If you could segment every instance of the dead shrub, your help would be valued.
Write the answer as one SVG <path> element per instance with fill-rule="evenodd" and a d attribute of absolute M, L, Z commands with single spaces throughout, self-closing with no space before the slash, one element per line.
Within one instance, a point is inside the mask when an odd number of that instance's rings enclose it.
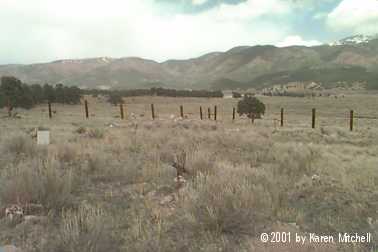
<path fill-rule="evenodd" d="M 76 133 L 80 134 L 84 134 L 88 131 L 87 130 L 86 128 L 81 126 L 82 127 L 77 128 L 75 131 Z"/>
<path fill-rule="evenodd" d="M 63 208 L 73 204 L 72 197 L 72 192 L 74 188 L 74 174 L 70 171 L 64 171 L 60 168 L 60 164 L 56 162 L 45 162 L 41 160 L 32 160 L 27 162 L 21 163 L 10 171 L 8 171 L 7 175 L 2 177 L 0 192 L 1 201 L 7 204 L 41 204 L 48 210 L 54 210 L 58 211 Z"/>
<path fill-rule="evenodd" d="M 2 143 L 2 148 L 4 152 L 7 152 L 11 154 L 17 155 L 21 155 L 32 156 L 37 153 L 37 148 L 36 143 L 33 142 L 31 138 L 26 135 L 20 134 L 19 135 L 15 135 L 5 138 Z"/>
<path fill-rule="evenodd" d="M 105 212 L 105 211 L 97 207 L 88 204 L 82 203 L 77 210 L 68 210 L 62 212 L 62 220 L 58 230 L 58 234 L 56 239 L 52 239 L 49 241 L 47 246 L 50 251 L 64 252 L 81 251 L 103 252 L 104 251 L 120 251 L 120 243 L 113 237 L 112 230 L 113 221 Z"/>
<path fill-rule="evenodd" d="M 188 166 L 189 171 L 192 176 L 195 177 L 199 174 L 203 174 L 207 175 L 212 174 L 215 172 L 215 164 L 216 166 L 215 159 L 213 153 L 210 152 L 206 150 L 200 150 L 202 151 L 198 151 L 189 159 Z"/>
<path fill-rule="evenodd" d="M 269 194 L 262 185 L 252 183 L 248 180 L 249 172 L 245 168 L 239 169 L 225 164 L 215 168 L 219 171 L 216 175 L 206 176 L 200 174 L 193 183 L 193 188 L 186 192 L 189 195 L 184 204 L 187 214 L 191 227 L 199 231 L 207 231 L 217 235 L 230 235 L 235 236 L 252 235 L 256 234 L 269 224 L 270 218 L 272 214 L 271 204 L 271 198 Z"/>
<path fill-rule="evenodd" d="M 90 138 L 98 139 L 102 139 L 103 138 L 105 134 L 104 130 L 100 129 L 91 129 L 87 132 L 87 136 Z"/>
<path fill-rule="evenodd" d="M 78 154 L 76 146 L 75 146 L 71 144 L 62 144 L 57 147 L 56 154 L 55 154 L 58 161 L 65 163 L 69 163 L 71 164 L 76 162 L 78 158 Z"/>
<path fill-rule="evenodd" d="M 99 172 L 103 169 L 109 164 L 103 155 L 96 155 L 88 154 L 86 158 L 84 164 L 85 166 L 83 167 L 85 171 L 89 172 L 91 174 L 98 172 Z"/>
<path fill-rule="evenodd" d="M 369 197 L 374 197 L 369 191 L 359 193 L 349 188 L 344 186 L 339 182 L 326 176 L 319 176 L 311 178 L 304 178 L 296 184 L 296 188 L 290 192 L 290 203 L 297 211 L 299 218 L 297 220 L 304 230 L 323 234 L 352 233 L 365 233 L 372 230 L 370 229 L 367 217 L 363 218 L 355 218 L 355 216 L 365 216 L 376 217 L 375 206 L 373 210 L 371 205 L 378 205 Z"/>

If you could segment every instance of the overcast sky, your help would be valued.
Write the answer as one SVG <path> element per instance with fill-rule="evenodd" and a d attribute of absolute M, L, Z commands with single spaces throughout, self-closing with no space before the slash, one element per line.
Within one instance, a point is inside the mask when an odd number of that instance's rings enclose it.
<path fill-rule="evenodd" d="M 136 56 L 155 60 L 160 62 L 169 59 L 182 59 L 196 57 L 209 52 L 224 51 L 236 46 L 244 45 L 271 44 L 279 46 L 298 45 L 314 45 L 333 41 L 346 36 L 363 33 L 368 34 L 378 33 L 378 0 L 63 0 L 0 0 L 0 64 L 45 62 L 60 59 L 99 57 L 121 57 Z"/>

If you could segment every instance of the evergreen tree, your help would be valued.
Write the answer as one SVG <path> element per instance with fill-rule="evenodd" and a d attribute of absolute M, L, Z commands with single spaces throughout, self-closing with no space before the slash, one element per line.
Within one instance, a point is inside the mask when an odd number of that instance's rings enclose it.
<path fill-rule="evenodd" d="M 55 97 L 55 102 L 58 103 L 64 104 L 66 102 L 65 93 L 66 90 L 64 86 L 62 85 L 64 84 L 57 84 L 55 87 L 55 93 L 54 91 Z"/>
<path fill-rule="evenodd" d="M 116 91 L 115 91 L 111 93 L 108 98 L 108 102 L 109 102 L 114 105 L 121 104 L 123 104 L 123 99 L 121 94 Z"/>
<path fill-rule="evenodd" d="M 1 107 L 7 107 L 9 116 L 11 117 L 13 108 L 19 107 L 28 109 L 33 106 L 33 100 L 30 89 L 27 85 L 22 83 L 21 81 L 14 77 L 6 76 L 1 77 L 0 94 L 0 99 L 1 99 L 0 103 Z"/>
<path fill-rule="evenodd" d="M 42 103 L 44 100 L 43 89 L 41 85 L 38 84 L 34 84 L 30 86 L 31 96 L 32 94 L 33 103 L 34 105 Z"/>
<path fill-rule="evenodd" d="M 81 89 L 75 86 L 71 87 L 64 87 L 62 91 L 63 91 L 64 103 L 71 104 L 71 105 L 78 104 L 79 104 L 81 99 L 82 93 Z"/>
<path fill-rule="evenodd" d="M 250 119 L 253 114 L 255 117 L 256 118 L 261 118 L 261 114 L 262 116 L 265 112 L 265 105 L 259 100 L 256 97 L 252 96 L 244 96 L 244 98 L 240 101 L 238 102 L 237 111 L 239 115 L 241 115 L 246 114 Z"/>
<path fill-rule="evenodd" d="M 43 91 L 44 99 L 45 101 L 54 102 L 55 102 L 55 92 L 54 87 L 46 83 L 43 87 Z"/>
<path fill-rule="evenodd" d="M 237 92 L 232 92 L 232 97 L 235 98 L 241 98 L 242 96 L 242 94 Z"/>

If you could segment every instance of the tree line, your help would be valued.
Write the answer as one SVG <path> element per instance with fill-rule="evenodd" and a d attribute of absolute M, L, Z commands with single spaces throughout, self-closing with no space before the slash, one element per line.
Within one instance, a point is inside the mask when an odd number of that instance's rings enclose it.
<path fill-rule="evenodd" d="M 147 89 L 141 89 L 119 90 L 105 90 L 93 89 L 83 90 L 85 94 L 97 96 L 95 95 L 110 95 L 115 93 L 123 97 L 146 96 L 152 96 L 156 95 L 156 96 L 179 97 L 223 97 L 222 91 L 197 90 L 181 90 L 161 88 L 154 88 Z"/>
<path fill-rule="evenodd" d="M 108 97 L 108 101 L 113 104 L 119 104 L 123 102 L 123 97 L 149 96 L 153 96 L 176 97 L 186 97 L 209 98 L 223 98 L 223 91 L 195 90 L 182 90 L 159 88 L 152 88 L 150 89 L 144 89 L 122 90 L 97 90 L 99 89 L 84 90 L 84 93 L 93 96 L 104 95 Z"/>
<path fill-rule="evenodd" d="M 7 107 L 9 115 L 11 115 L 13 108 L 19 107 L 21 108 L 30 109 L 36 105 L 49 102 L 53 103 L 72 104 L 76 104 L 80 103 L 80 100 L 82 91 L 77 87 L 67 87 L 62 84 L 58 84 L 54 86 L 47 84 L 42 85 L 38 84 L 28 85 L 22 82 L 18 79 L 14 77 L 10 76 L 1 76 L 0 91 L 0 108 Z"/>
<path fill-rule="evenodd" d="M 79 88 L 75 86 L 65 86 L 61 84 L 52 85 L 48 84 L 41 85 L 39 84 L 27 85 L 17 78 L 10 76 L 3 76 L 0 80 L 0 108 L 8 108 L 9 115 L 11 115 L 12 110 L 17 107 L 29 109 L 39 104 L 44 104 L 48 102 L 53 103 L 68 104 L 72 105 L 79 104 L 83 95 L 91 95 L 95 96 L 100 95 L 104 95 L 108 97 L 109 102 L 115 104 L 122 103 L 122 97 L 147 96 L 157 96 L 180 97 L 223 97 L 223 93 L 220 91 L 196 90 L 182 90 L 158 88 L 125 90 L 104 90 L 92 89 L 88 90 Z"/>

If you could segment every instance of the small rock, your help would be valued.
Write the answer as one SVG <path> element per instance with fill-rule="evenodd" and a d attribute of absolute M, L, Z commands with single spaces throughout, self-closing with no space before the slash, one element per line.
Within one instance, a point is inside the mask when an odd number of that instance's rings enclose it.
<path fill-rule="evenodd" d="M 316 181 L 320 180 L 320 176 L 316 174 L 315 174 L 310 178 L 314 181 Z"/>
<path fill-rule="evenodd" d="M 116 123 L 108 123 L 104 125 L 107 127 L 114 128 L 119 128 L 120 126 Z"/>
<path fill-rule="evenodd" d="M 13 218 L 22 218 L 24 216 L 24 212 L 23 208 L 17 205 L 12 205 L 12 206 L 5 208 L 5 216 L 11 220 L 13 220 Z"/>
<path fill-rule="evenodd" d="M 137 119 L 136 115 L 133 113 L 130 114 L 131 119 L 135 119 L 133 120 Z"/>
<path fill-rule="evenodd" d="M 187 181 L 186 180 L 183 176 L 179 175 L 180 176 L 175 177 L 174 182 L 181 184 L 183 184 Z"/>

